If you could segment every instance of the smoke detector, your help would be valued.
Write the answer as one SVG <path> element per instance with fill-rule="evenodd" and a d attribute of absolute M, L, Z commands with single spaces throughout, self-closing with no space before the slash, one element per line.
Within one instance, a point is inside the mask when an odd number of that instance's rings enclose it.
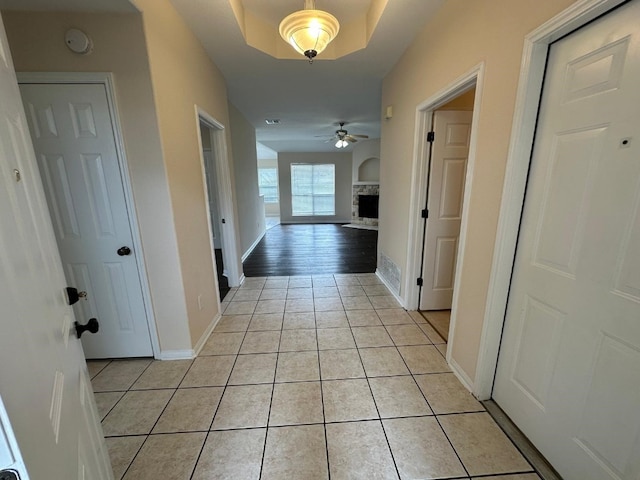
<path fill-rule="evenodd" d="M 84 32 L 78 29 L 73 28 L 68 30 L 65 34 L 65 43 L 70 50 L 75 53 L 84 55 L 88 54 L 92 51 L 93 45 L 91 38 Z"/>

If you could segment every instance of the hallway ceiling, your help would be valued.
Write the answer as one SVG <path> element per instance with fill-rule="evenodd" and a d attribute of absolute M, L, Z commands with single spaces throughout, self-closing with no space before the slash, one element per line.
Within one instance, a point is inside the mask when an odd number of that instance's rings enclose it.
<path fill-rule="evenodd" d="M 396 63 L 416 35 L 444 0 L 389 0 L 367 47 L 335 60 L 322 60 L 322 54 L 311 65 L 301 56 L 295 59 L 278 59 L 247 45 L 228 0 L 170 0 L 198 37 L 213 60 L 226 78 L 230 100 L 244 115 L 256 129 L 257 141 L 278 152 L 337 152 L 334 143 L 315 136 L 333 134 L 339 127 L 337 122 L 344 121 L 346 130 L 367 135 L 372 139 L 379 138 L 382 109 L 380 102 L 382 79 Z M 281 18 L 303 7 L 303 0 L 241 0 L 244 8 L 273 26 L 276 30 Z M 373 0 L 316 0 L 316 8 L 330 12 L 344 25 L 358 16 L 365 15 Z M 279 125 L 267 125 L 264 119 L 275 119 L 282 121 Z"/>
<path fill-rule="evenodd" d="M 301 56 L 294 56 L 290 59 L 277 59 L 247 44 L 232 8 L 230 0 L 170 0 L 201 42 L 226 79 L 229 98 L 255 128 L 258 142 L 277 152 L 335 152 L 334 141 L 325 142 L 339 127 L 337 122 L 344 121 L 346 131 L 367 135 L 372 139 L 379 138 L 382 107 L 380 103 L 382 80 L 399 59 L 415 36 L 445 0 L 388 0 L 366 47 L 333 60 L 323 60 L 321 55 L 311 65 Z M 0 8 L 26 10 L 135 12 L 136 8 L 126 0 L 0 0 Z M 249 14 L 275 32 L 281 19 L 303 7 L 303 0 L 237 0 Z M 344 31 L 346 25 L 366 15 L 372 4 L 381 3 L 377 0 L 316 0 L 316 8 L 330 12 L 338 18 Z M 264 119 L 280 119 L 280 125 L 267 125 Z"/>

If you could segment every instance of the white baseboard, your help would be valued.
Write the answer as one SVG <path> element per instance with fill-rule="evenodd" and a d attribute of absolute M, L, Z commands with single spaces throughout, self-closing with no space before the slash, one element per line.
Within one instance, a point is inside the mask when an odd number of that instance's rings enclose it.
<path fill-rule="evenodd" d="M 195 358 L 200 352 L 215 327 L 221 318 L 221 314 L 219 312 L 214 318 L 198 341 L 193 349 L 175 350 L 164 350 L 155 358 L 158 360 L 182 360 Z"/>
<path fill-rule="evenodd" d="M 405 300 L 402 297 L 395 293 L 390 285 L 386 280 L 378 269 L 376 269 L 375 275 L 380 279 L 390 292 L 403 308 L 407 309 Z"/>
<path fill-rule="evenodd" d="M 473 382 L 454 359 L 449 354 L 447 359 L 448 363 L 452 370 L 454 374 L 463 385 L 466 388 L 472 393 L 474 392 L 473 386 Z"/>
<path fill-rule="evenodd" d="M 185 349 L 183 350 L 165 350 L 161 351 L 159 355 L 155 358 L 158 360 L 181 360 L 192 359 L 195 357 L 194 350 L 190 349 Z"/>
<path fill-rule="evenodd" d="M 264 236 L 266 232 L 266 230 L 262 232 L 262 233 L 254 242 L 242 256 L 240 261 L 244 262 L 256 247 L 262 239 Z"/>
<path fill-rule="evenodd" d="M 200 338 L 194 347 L 194 353 L 193 357 L 196 357 L 201 351 L 216 325 L 217 325 L 221 318 L 221 314 L 218 312 L 214 318 Z"/>

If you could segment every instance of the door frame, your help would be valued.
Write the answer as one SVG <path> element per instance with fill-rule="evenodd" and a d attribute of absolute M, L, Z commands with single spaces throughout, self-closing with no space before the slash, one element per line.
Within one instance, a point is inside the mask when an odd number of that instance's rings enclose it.
<path fill-rule="evenodd" d="M 228 156 L 226 137 L 226 131 L 224 125 L 209 114 L 203 109 L 195 105 L 195 117 L 199 151 L 206 208 L 211 251 L 218 302 L 218 310 L 220 310 L 220 295 L 216 270 L 215 249 L 213 242 L 213 231 L 211 223 L 211 214 L 209 204 L 209 193 L 206 181 L 206 171 L 205 160 L 203 152 L 200 126 L 201 122 L 210 129 L 215 167 L 215 174 L 218 191 L 218 205 L 220 216 L 225 219 L 221 233 L 223 262 L 228 275 L 229 287 L 238 287 L 243 279 L 239 268 L 235 217 L 230 168 L 227 160 Z"/>
<path fill-rule="evenodd" d="M 140 254 L 135 255 L 138 276 L 141 286 L 142 298 L 153 354 L 156 359 L 161 358 L 161 353 L 148 280 L 137 216 L 126 154 L 119 117 L 113 74 L 108 72 L 16 72 L 18 84 L 25 83 L 56 84 L 93 84 L 104 85 L 115 142 L 116 154 L 122 182 L 129 226 L 131 230 L 133 249 Z"/>
<path fill-rule="evenodd" d="M 416 281 L 420 272 L 420 259 L 424 248 L 421 212 L 425 205 L 428 187 L 427 183 L 429 164 L 429 142 L 427 142 L 427 133 L 433 128 L 433 113 L 442 106 L 475 86 L 475 92 L 469 148 L 464 184 L 464 191 L 458 249 L 456 255 L 456 266 L 454 274 L 454 285 L 459 285 L 462 272 L 467 234 L 470 201 L 475 164 L 478 133 L 478 121 L 480 112 L 485 65 L 481 62 L 459 77 L 451 83 L 417 106 L 412 175 L 411 197 L 409 216 L 408 252 L 404 287 L 405 295 L 405 307 L 410 310 L 418 310 L 419 288 Z M 456 318 L 459 299 L 458 289 L 454 287 L 451 311 L 449 335 L 449 343 L 453 343 L 455 336 Z M 470 386 L 472 382 L 457 365 L 451 357 L 451 350 L 448 348 L 446 357 L 453 370 L 465 385 Z"/>
<path fill-rule="evenodd" d="M 498 223 L 478 358 L 475 381 L 472 385 L 472 391 L 481 401 L 491 398 L 496 371 L 516 250 L 518 236 L 534 139 L 545 68 L 550 44 L 613 9 L 628 0 L 583 0 L 575 3 L 530 33 L 525 38 L 510 141 Z"/>

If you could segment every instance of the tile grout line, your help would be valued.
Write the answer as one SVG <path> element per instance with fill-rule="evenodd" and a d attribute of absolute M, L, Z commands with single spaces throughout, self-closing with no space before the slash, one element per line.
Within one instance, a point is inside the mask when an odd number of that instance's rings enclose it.
<path fill-rule="evenodd" d="M 327 468 L 327 475 L 329 480 L 331 479 L 331 468 L 329 456 L 328 445 L 328 440 L 326 424 L 326 418 L 324 400 L 323 383 L 322 367 L 321 369 L 319 343 L 317 318 L 314 311 L 314 318 L 316 338 L 316 342 L 318 363 L 319 383 L 321 399 L 322 410 L 323 428 L 325 443 L 325 447 Z M 313 288 L 312 290 L 312 296 L 313 294 Z M 335 276 L 334 279 L 335 282 Z"/>
<path fill-rule="evenodd" d="M 125 477 L 131 466 L 140 453 L 142 449 L 149 437 L 152 427 L 148 434 L 142 434 L 145 438 L 138 449 L 132 458 L 127 467 L 122 474 L 121 479 Z M 130 392 L 133 386 L 150 367 L 154 360 L 153 358 L 149 363 L 138 376 L 131 384 L 124 394 L 112 408 L 109 413 L 113 410 L 118 403 Z M 106 420 L 108 414 L 104 416 Z"/>
<path fill-rule="evenodd" d="M 276 377 L 278 368 L 280 349 L 281 344 L 282 340 L 282 335 L 284 324 L 284 311 L 283 313 L 283 320 L 281 326 L 279 338 L 278 343 L 278 347 L 276 351 L 276 365 L 273 374 L 273 381 L 271 384 L 271 394 L 269 406 L 269 410 L 267 416 L 267 422 L 265 428 L 265 435 L 260 468 L 259 477 L 257 478 L 262 478 L 263 471 L 266 452 L 266 447 L 268 439 L 269 433 L 269 426 L 271 414 L 273 403 L 273 399 L 275 388 Z M 289 280 L 287 278 L 287 286 Z M 286 299 L 285 301 L 285 308 L 286 306 Z M 265 285 L 266 287 L 266 280 Z"/>
<path fill-rule="evenodd" d="M 399 349 L 394 343 L 394 347 L 397 351 L 410 374 L 416 386 L 433 414 L 433 417 L 436 421 L 439 427 L 453 450 L 461 465 L 469 478 L 470 478 L 470 474 L 467 468 L 448 435 L 443 427 L 431 405 L 426 396 L 420 387 L 415 378 L 415 374 L 411 370 L 408 365 L 405 359 Z M 388 335 L 388 330 L 386 329 L 386 325 L 384 325 L 385 329 Z M 431 340 L 427 334 L 427 338 L 431 341 Z M 430 344 L 435 347 L 433 343 Z"/>
<path fill-rule="evenodd" d="M 153 425 L 150 429 L 145 440 L 142 444 L 139 451 L 136 455 L 137 456 L 146 442 L 152 434 L 153 430 L 157 425 L 160 419 L 167 409 L 172 400 L 175 396 L 178 390 L 180 385 L 193 365 L 196 359 L 192 359 L 189 368 L 187 368 L 181 379 L 177 383 L 177 385 L 172 394 L 159 415 Z M 133 463 L 136 457 L 134 457 L 124 473 L 123 478 Z M 201 452 L 204 446 L 204 442 L 206 442 L 206 434 L 201 449 Z M 196 465 L 194 462 L 194 470 Z M 171 432 L 170 434 L 175 432 Z M 199 460 L 199 454 L 198 457 Z"/>
<path fill-rule="evenodd" d="M 398 479 L 401 478 L 400 474 L 395 457 L 392 450 L 380 413 L 370 382 L 369 377 L 367 374 L 362 357 L 360 353 L 360 348 L 355 341 L 355 337 L 352 330 L 351 331 L 352 335 L 356 344 L 356 348 L 359 357 L 362 364 L 366 382 L 378 416 L 377 420 L 380 424 L 387 444 Z"/>
<path fill-rule="evenodd" d="M 189 478 L 192 479 L 194 475 L 206 444 L 212 432 L 213 424 L 221 404 L 228 385 L 228 383 L 238 358 L 239 352 L 246 337 L 247 330 L 244 330 L 243 338 L 238 347 L 238 353 L 236 353 L 233 364 L 230 369 L 228 376 L 222 389 L 223 389 L 217 404 L 206 435 L 202 446 L 194 464 L 191 474 Z M 180 383 L 180 385 L 195 363 L 195 359 Z M 199 388 L 204 388 L 204 386 L 200 386 Z"/>
<path fill-rule="evenodd" d="M 96 377 L 109 365 L 115 360 L 111 359 L 107 359 L 105 365 L 92 375 L 90 373 L 90 380 L 92 380 Z M 101 361 L 99 360 L 87 360 L 85 357 L 85 362 L 87 365 L 87 372 L 88 370 L 88 363 L 94 361 Z M 106 360 L 101 360 L 104 361 Z"/>
<path fill-rule="evenodd" d="M 355 341 L 353 327 L 350 323 L 347 316 L 347 311 L 343 302 L 344 298 L 340 295 L 337 297 L 317 297 L 320 298 L 339 298 L 342 304 L 342 311 L 347 319 L 347 323 L 354 343 L 354 347 L 358 353 L 358 357 L 363 368 L 365 378 L 378 415 L 378 419 L 383 429 L 383 433 L 393 460 L 396 472 L 399 476 L 399 469 L 388 438 L 386 430 L 381 417 L 379 408 L 371 387 L 370 378 L 383 378 L 411 376 L 414 384 L 419 390 L 426 403 L 432 411 L 433 415 L 411 415 L 388 417 L 391 418 L 419 418 L 423 417 L 427 418 L 431 416 L 436 420 L 440 429 L 447 439 L 468 477 L 455 477 L 471 479 L 471 475 L 462 461 L 457 451 L 439 420 L 440 416 L 446 416 L 476 413 L 486 413 L 486 410 L 478 410 L 459 412 L 452 412 L 438 415 L 433 410 L 424 392 L 417 383 L 417 373 L 414 374 L 408 367 L 406 360 L 399 351 L 399 347 L 414 345 L 401 345 L 397 343 L 389 333 L 389 326 L 394 324 L 388 325 L 381 319 L 381 324 L 391 339 L 393 346 L 402 359 L 404 364 L 408 371 L 408 375 L 384 375 L 380 377 L 370 377 L 365 370 L 361 354 L 362 347 L 373 350 L 377 348 L 388 348 L 387 346 L 359 347 Z M 325 442 L 325 448 L 327 459 L 328 476 L 331 477 L 328 447 L 327 425 L 345 423 L 360 423 L 374 419 L 365 419 L 330 422 L 326 422 L 326 416 L 323 390 L 322 386 L 324 381 L 321 371 L 319 341 L 318 331 L 320 331 L 316 317 L 315 304 L 315 298 L 312 285 L 312 290 L 313 312 L 299 312 L 304 315 L 309 314 L 314 315 L 314 327 L 307 329 L 294 328 L 288 330 L 295 331 L 313 330 L 316 336 L 315 349 L 298 349 L 290 350 L 293 352 L 316 351 L 317 355 L 320 388 L 323 417 L 322 423 L 323 427 Z M 195 474 L 195 470 L 203 454 L 204 447 L 214 431 L 212 430 L 215 419 L 219 412 L 220 405 L 223 397 L 230 383 L 231 376 L 236 365 L 240 355 L 250 355 L 250 353 L 245 354 L 241 354 L 240 351 L 249 331 L 249 327 L 254 316 L 259 315 L 255 313 L 256 307 L 251 315 L 249 323 L 243 332 L 243 337 L 230 370 L 218 403 L 214 412 L 212 420 L 207 431 L 193 430 L 181 432 L 165 432 L 168 434 L 201 433 L 205 433 L 205 438 L 191 473 L 191 479 Z M 266 444 L 268 437 L 268 430 L 275 428 L 293 426 L 318 425 L 318 422 L 308 423 L 298 423 L 287 425 L 276 426 L 271 424 L 271 417 L 273 405 L 277 370 L 279 359 L 279 355 L 282 345 L 284 330 L 284 316 L 286 313 L 286 307 L 282 314 L 282 323 L 279 330 L 280 334 L 276 354 L 276 368 L 273 374 L 273 380 L 271 384 L 272 389 L 263 448 L 261 460 L 260 475 L 262 475 L 264 464 L 266 457 Z M 135 436 L 143 436 L 144 440 L 122 475 L 125 476 L 139 455 L 142 449 L 151 435 L 160 435 L 151 433 L 158 423 L 160 419 L 177 393 L 177 389 L 202 388 L 209 387 L 205 385 L 181 388 L 180 385 L 193 366 L 195 359 L 184 374 L 178 384 L 178 388 L 169 388 L 174 390 L 148 434 L 138 435 L 122 435 L 110 437 L 113 438 Z M 167 388 L 152 388 L 140 390 L 134 390 L 133 387 L 138 380 L 147 372 L 154 360 L 152 360 L 125 391 L 122 396 L 105 415 L 105 418 L 109 415 L 115 406 L 119 404 L 126 394 L 132 391 L 144 391 L 167 390 Z M 406 325 L 417 325 L 430 343 L 424 345 L 429 345 L 435 347 L 441 357 L 445 356 L 429 336 L 412 317 L 411 322 Z M 488 474 L 472 477 L 478 479 L 494 475 L 497 476 L 506 476 L 520 473 L 524 474 L 533 472 L 529 471 Z M 245 428 L 236 428 L 220 430 L 215 431 L 230 431 L 259 429 L 264 427 L 247 427 Z M 372 309 L 354 310 L 355 311 L 373 311 L 379 318 L 379 311 L 387 308 L 382 308 L 376 309 L 372 304 Z M 316 380 L 301 380 L 295 381 L 278 382 L 283 384 L 292 383 L 313 382 Z M 94 378 L 104 371 L 114 360 L 110 360 L 108 364 L 98 371 L 93 377 Z M 346 350 L 352 350 L 352 348 L 333 348 L 328 350 L 328 352 Z M 437 375 L 448 374 L 451 372 L 436 372 L 427 374 L 431 375 Z M 285 305 L 291 288 L 287 286 L 287 293 L 285 299 Z M 247 384 L 243 383 L 240 385 L 265 385 L 260 383 L 252 384 Z M 371 296 L 365 293 L 365 297 L 371 301 Z M 337 378 L 336 380 L 347 380 L 350 378 Z M 338 285 L 334 275 L 334 281 L 337 289 Z M 212 356 L 220 356 L 218 355 L 203 355 L 203 357 Z M 110 392 L 121 392 L 121 390 L 114 390 Z M 263 285 L 261 292 L 266 289 Z M 330 328 L 342 328 L 337 326 Z M 101 393 L 107 393 L 111 391 L 106 391 Z M 259 298 L 256 302 L 260 302 Z M 324 313 L 324 310 L 319 311 Z"/>

